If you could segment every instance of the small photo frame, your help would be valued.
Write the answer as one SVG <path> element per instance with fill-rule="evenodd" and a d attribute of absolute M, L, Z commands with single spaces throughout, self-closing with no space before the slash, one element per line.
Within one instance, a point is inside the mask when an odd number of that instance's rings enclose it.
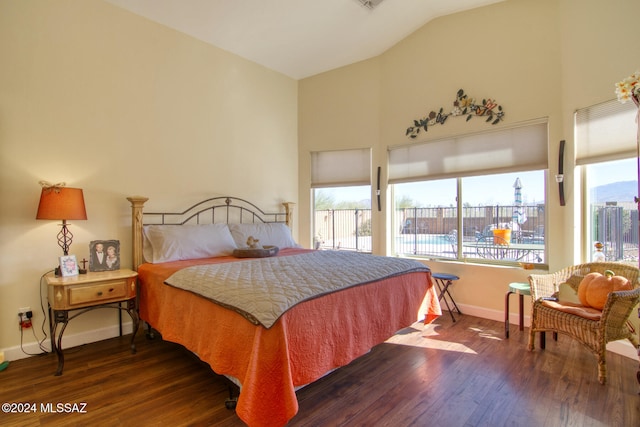
<path fill-rule="evenodd" d="M 63 277 L 77 276 L 79 273 L 77 261 L 75 255 L 67 255 L 59 257 L 60 263 L 60 272 Z"/>
<path fill-rule="evenodd" d="M 120 242 L 117 240 L 97 240 L 90 243 L 89 271 L 94 272 L 116 270 L 120 270 Z"/>

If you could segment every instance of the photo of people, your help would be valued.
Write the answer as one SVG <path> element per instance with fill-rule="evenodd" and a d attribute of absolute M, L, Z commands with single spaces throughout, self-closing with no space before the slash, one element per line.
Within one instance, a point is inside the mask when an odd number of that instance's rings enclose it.
<path fill-rule="evenodd" d="M 99 240 L 90 242 L 89 270 L 93 272 L 101 271 L 116 270 L 120 269 L 120 245 L 118 240 Z"/>
<path fill-rule="evenodd" d="M 60 257 L 60 272 L 63 277 L 74 276 L 78 275 L 78 267 L 75 255 L 67 255 Z"/>

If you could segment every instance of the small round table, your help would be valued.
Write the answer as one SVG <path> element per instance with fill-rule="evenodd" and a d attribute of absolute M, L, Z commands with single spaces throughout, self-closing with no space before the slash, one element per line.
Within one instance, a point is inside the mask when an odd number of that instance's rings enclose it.
<path fill-rule="evenodd" d="M 505 336 L 508 340 L 509 336 L 509 298 L 511 294 L 518 294 L 519 298 L 519 330 L 522 331 L 524 330 L 524 296 L 526 295 L 530 296 L 531 294 L 530 284 L 521 282 L 515 282 L 509 284 L 509 289 L 505 297 Z"/>

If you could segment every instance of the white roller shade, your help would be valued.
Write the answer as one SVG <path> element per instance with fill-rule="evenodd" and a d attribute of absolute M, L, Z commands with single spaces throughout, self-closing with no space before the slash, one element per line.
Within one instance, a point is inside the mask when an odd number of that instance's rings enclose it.
<path fill-rule="evenodd" d="M 636 156 L 637 125 L 635 119 L 637 108 L 632 101 L 623 104 L 616 100 L 613 100 L 578 110 L 575 115 L 576 164 L 581 165 L 598 162 L 622 159 Z"/>
<path fill-rule="evenodd" d="M 321 187 L 344 186 L 370 185 L 371 181 L 371 151 L 369 147 L 365 149 L 359 149 L 332 151 L 311 152 L 311 184 L 312 188 Z"/>
<path fill-rule="evenodd" d="M 548 133 L 546 120 L 533 122 L 518 126 L 491 131 L 389 148 L 389 182 L 393 183 L 481 175 L 548 168 Z"/>

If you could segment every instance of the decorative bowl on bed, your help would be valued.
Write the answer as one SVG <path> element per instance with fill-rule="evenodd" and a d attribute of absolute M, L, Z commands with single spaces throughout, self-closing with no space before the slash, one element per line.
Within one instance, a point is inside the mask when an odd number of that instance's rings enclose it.
<path fill-rule="evenodd" d="M 233 250 L 233 256 L 239 258 L 258 258 L 269 257 L 277 255 L 279 248 L 276 246 L 272 246 L 266 245 L 261 248 L 241 248 Z"/>

